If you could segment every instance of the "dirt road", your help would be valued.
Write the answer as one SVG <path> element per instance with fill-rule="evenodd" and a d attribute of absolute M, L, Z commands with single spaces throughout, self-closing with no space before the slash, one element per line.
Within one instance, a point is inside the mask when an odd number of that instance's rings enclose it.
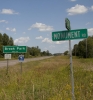
<path fill-rule="evenodd" d="M 30 61 L 34 61 L 41 60 L 53 57 L 51 56 L 46 56 L 48 57 L 44 57 L 32 58 L 24 59 L 23 63 Z M 11 66 L 16 64 L 19 63 L 19 60 L 8 60 L 8 65 Z M 7 65 L 7 60 L 3 61 L 0 61 L 0 67 L 8 66 Z"/>

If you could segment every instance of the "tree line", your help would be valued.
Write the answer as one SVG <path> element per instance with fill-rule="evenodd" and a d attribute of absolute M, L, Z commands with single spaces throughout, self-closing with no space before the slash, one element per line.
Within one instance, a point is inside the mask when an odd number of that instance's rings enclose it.
<path fill-rule="evenodd" d="M 52 55 L 48 50 L 46 51 L 42 51 L 41 53 L 41 48 L 40 50 L 39 46 L 33 47 L 28 47 L 27 45 L 27 53 L 24 53 L 25 57 L 39 56 L 48 56 Z M 6 33 L 2 34 L 0 32 L 0 57 L 4 57 L 3 50 L 3 46 L 15 46 L 17 45 L 14 45 L 14 41 L 12 37 L 9 37 Z M 14 57 L 18 57 L 19 53 L 13 53 L 12 56 Z"/>
<path fill-rule="evenodd" d="M 81 41 L 77 44 L 74 45 L 72 52 L 73 55 L 76 56 L 84 58 L 92 58 L 93 56 L 93 36 L 89 36 L 88 38 Z"/>
<path fill-rule="evenodd" d="M 72 51 L 72 55 L 75 56 L 79 57 L 80 58 L 92 58 L 93 56 L 93 36 L 90 36 L 86 39 L 84 39 L 77 44 L 74 45 Z M 65 51 L 64 54 L 66 55 L 70 52 L 67 51 Z"/>

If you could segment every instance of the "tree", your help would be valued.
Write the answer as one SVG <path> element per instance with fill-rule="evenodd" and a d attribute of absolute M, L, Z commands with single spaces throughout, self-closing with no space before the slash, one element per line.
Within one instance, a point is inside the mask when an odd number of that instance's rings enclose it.
<path fill-rule="evenodd" d="M 79 45 L 75 44 L 73 50 L 72 51 L 72 55 L 77 56 L 78 54 L 78 46 Z"/>
<path fill-rule="evenodd" d="M 40 50 L 38 46 L 36 47 L 31 47 L 30 50 L 30 55 L 35 56 L 39 56 L 41 52 L 41 48 Z"/>
<path fill-rule="evenodd" d="M 9 39 L 9 45 L 12 46 L 14 45 L 13 38 L 11 36 Z"/>
<path fill-rule="evenodd" d="M 88 37 L 87 40 L 87 57 L 89 58 L 93 57 L 93 35 L 92 37 Z"/>
<path fill-rule="evenodd" d="M 68 53 L 68 51 L 66 51 L 65 50 L 64 55 L 67 55 Z"/>
<path fill-rule="evenodd" d="M 0 34 L 0 57 L 2 57 L 3 51 L 2 47 L 3 49 L 3 45 L 1 44 L 3 44 L 2 37 L 3 37 L 1 33 Z"/>
<path fill-rule="evenodd" d="M 2 37 L 3 37 L 1 33 L 0 34 L 0 44 L 2 44 Z"/>
<path fill-rule="evenodd" d="M 75 52 L 77 57 L 78 56 L 81 57 L 86 58 L 86 56 L 89 58 L 93 57 L 93 36 L 89 36 L 87 39 L 87 42 L 86 40 L 86 39 L 85 39 L 81 41 L 77 44 L 75 44 L 73 49 L 72 54 L 75 55 Z M 75 50 L 75 48 L 76 49 L 76 53 Z M 86 49 L 87 47 L 87 51 Z"/>
<path fill-rule="evenodd" d="M 9 45 L 9 36 L 5 33 L 4 32 L 2 39 L 3 44 L 4 46 Z"/>

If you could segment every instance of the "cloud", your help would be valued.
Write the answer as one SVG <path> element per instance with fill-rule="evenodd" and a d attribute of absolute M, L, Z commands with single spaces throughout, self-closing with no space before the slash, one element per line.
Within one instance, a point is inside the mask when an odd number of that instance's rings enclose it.
<path fill-rule="evenodd" d="M 40 23 L 37 23 L 37 22 L 31 26 L 28 30 L 30 30 L 34 28 L 40 29 L 38 30 L 40 31 L 52 31 L 53 29 L 53 27 L 52 26 L 48 26 L 44 24 Z"/>
<path fill-rule="evenodd" d="M 55 44 L 62 44 L 68 42 L 66 41 L 56 41 Z"/>
<path fill-rule="evenodd" d="M 6 30 L 13 31 L 11 32 L 16 32 L 16 29 L 14 28 L 11 29 L 7 27 Z"/>
<path fill-rule="evenodd" d="M 85 24 L 88 25 L 92 23 L 88 22 Z"/>
<path fill-rule="evenodd" d="M 44 51 L 47 51 L 48 50 L 46 46 L 44 49 Z"/>
<path fill-rule="evenodd" d="M 14 44 L 19 44 L 28 42 L 30 39 L 29 37 L 21 37 L 19 38 L 14 40 Z"/>
<path fill-rule="evenodd" d="M 1 11 L 0 9 L 0 13 L 3 14 L 18 14 L 18 12 L 13 11 L 15 10 L 9 9 L 2 9 Z"/>
<path fill-rule="evenodd" d="M 53 43 L 52 40 L 48 39 L 50 38 L 45 38 L 41 41 L 44 42 L 49 43 Z"/>
<path fill-rule="evenodd" d="M 0 20 L 0 23 L 8 23 L 8 21 L 4 20 Z"/>
<path fill-rule="evenodd" d="M 49 48 L 55 48 L 55 45 L 50 45 Z"/>
<path fill-rule="evenodd" d="M 69 0 L 73 2 L 77 0 Z"/>
<path fill-rule="evenodd" d="M 6 30 L 11 30 L 8 28 L 6 28 Z"/>
<path fill-rule="evenodd" d="M 26 32 L 23 32 L 23 34 L 26 34 Z"/>
<path fill-rule="evenodd" d="M 88 35 L 93 35 L 93 28 L 89 28 L 91 29 L 88 29 Z"/>
<path fill-rule="evenodd" d="M 16 29 L 14 28 L 10 30 L 13 32 L 16 32 Z"/>
<path fill-rule="evenodd" d="M 43 37 L 41 36 L 37 37 L 34 39 L 43 39 Z"/>
<path fill-rule="evenodd" d="M 68 15 L 73 15 L 86 13 L 88 10 L 88 8 L 87 8 L 83 5 L 76 4 L 75 6 L 67 9 Z"/>
<path fill-rule="evenodd" d="M 93 6 L 91 6 L 91 10 L 93 11 Z"/>
<path fill-rule="evenodd" d="M 53 42 L 52 40 L 48 38 L 45 38 L 41 41 L 43 42 L 53 44 L 62 44 L 66 42 L 68 41 L 57 41 Z"/>

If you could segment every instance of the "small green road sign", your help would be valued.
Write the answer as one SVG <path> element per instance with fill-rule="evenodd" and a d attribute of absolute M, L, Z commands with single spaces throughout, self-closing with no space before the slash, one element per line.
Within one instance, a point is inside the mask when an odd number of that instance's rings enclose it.
<path fill-rule="evenodd" d="M 26 53 L 27 51 L 27 47 L 25 46 L 3 46 L 3 53 Z"/>
<path fill-rule="evenodd" d="M 71 30 L 70 23 L 69 19 L 67 18 L 65 18 L 65 26 L 67 30 Z"/>
<path fill-rule="evenodd" d="M 67 31 L 66 29 L 66 31 L 62 31 L 52 32 L 52 40 L 54 41 L 58 41 L 67 40 L 80 39 L 87 38 L 88 37 L 87 30 L 88 29 L 79 29 L 75 30 L 71 30 Z"/>

